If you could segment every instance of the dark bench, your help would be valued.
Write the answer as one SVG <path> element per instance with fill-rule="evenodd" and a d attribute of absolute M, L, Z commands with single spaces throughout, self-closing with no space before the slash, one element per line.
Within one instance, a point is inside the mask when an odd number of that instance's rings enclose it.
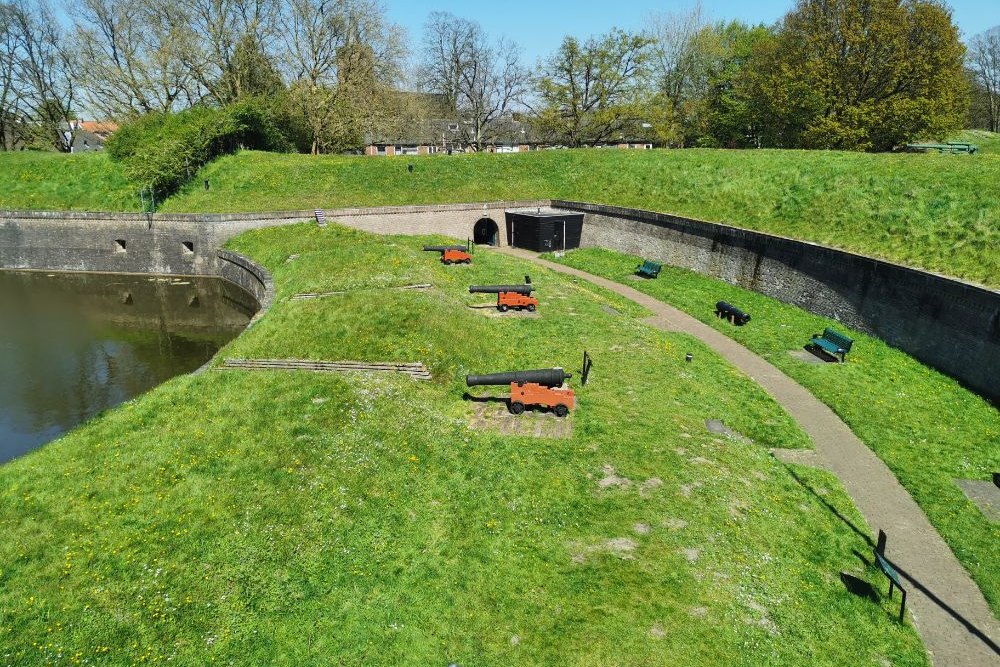
<path fill-rule="evenodd" d="M 645 260 L 636 270 L 637 275 L 655 279 L 659 274 L 662 268 L 662 265 L 648 260 Z"/>
<path fill-rule="evenodd" d="M 812 345 L 833 356 L 843 363 L 846 355 L 851 350 L 854 341 L 848 337 L 830 328 L 826 328 L 822 334 L 816 334 L 812 336 L 811 343 Z"/>
<path fill-rule="evenodd" d="M 875 564 L 884 575 L 890 580 L 889 595 L 891 600 L 894 588 L 898 588 L 902 594 L 901 605 L 899 615 L 899 621 L 904 623 L 904 618 L 907 593 L 901 584 L 899 573 L 885 557 L 884 555 L 887 539 L 886 533 L 880 530 L 877 544 L 873 551 L 875 558 Z"/>

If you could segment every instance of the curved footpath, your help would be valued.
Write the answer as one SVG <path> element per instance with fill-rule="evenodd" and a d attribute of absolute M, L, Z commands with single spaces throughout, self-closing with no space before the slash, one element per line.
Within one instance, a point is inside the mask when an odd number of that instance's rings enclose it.
<path fill-rule="evenodd" d="M 908 583 L 908 606 L 915 625 L 936 667 L 987 667 L 1000 664 L 1000 626 L 983 597 L 984 596 L 914 500 L 885 465 L 833 411 L 796 382 L 756 354 L 695 318 L 630 287 L 566 266 L 541 259 L 534 253 L 505 247 L 499 251 L 532 261 L 558 272 L 579 277 L 632 300 L 656 314 L 646 322 L 662 330 L 691 334 L 708 345 L 764 388 L 791 415 L 814 442 L 817 453 L 825 468 L 837 476 L 873 531 L 884 530 L 889 537 L 886 556 Z"/>

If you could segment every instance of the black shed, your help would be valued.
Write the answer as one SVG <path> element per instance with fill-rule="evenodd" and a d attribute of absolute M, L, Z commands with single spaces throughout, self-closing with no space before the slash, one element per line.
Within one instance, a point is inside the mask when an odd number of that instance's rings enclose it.
<path fill-rule="evenodd" d="M 506 212 L 507 241 L 510 246 L 541 252 L 559 251 L 580 248 L 584 214 L 550 208 L 533 209 L 511 210 Z"/>

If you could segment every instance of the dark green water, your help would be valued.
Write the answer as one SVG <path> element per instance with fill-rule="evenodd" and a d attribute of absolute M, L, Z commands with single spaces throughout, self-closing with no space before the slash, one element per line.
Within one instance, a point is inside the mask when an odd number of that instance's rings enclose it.
<path fill-rule="evenodd" d="M 54 274 L 0 271 L 0 464 L 55 439 L 96 414 L 136 396 L 177 375 L 196 370 L 246 327 L 256 304 L 247 293 L 218 279 L 165 278 L 95 274 Z"/>

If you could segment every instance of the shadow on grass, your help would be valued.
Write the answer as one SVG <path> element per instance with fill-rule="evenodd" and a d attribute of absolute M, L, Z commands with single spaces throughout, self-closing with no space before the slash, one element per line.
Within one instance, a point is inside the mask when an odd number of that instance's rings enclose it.
<path fill-rule="evenodd" d="M 985 644 L 994 653 L 1000 657 L 1000 645 L 958 612 L 927 587 L 892 560 L 886 558 L 887 562 L 895 569 L 898 574 L 928 599 L 959 622 L 967 631 Z M 870 546 L 874 548 L 875 542 L 867 531 L 862 530 L 823 497 L 804 480 L 787 464 L 782 464 L 794 480 L 815 498 L 832 514 L 847 526 Z M 877 600 L 881 597 L 870 584 L 849 574 L 841 573 L 841 579 L 848 591 L 853 594 Z M 852 553 L 868 567 L 874 567 L 874 563 L 856 550 Z"/>

